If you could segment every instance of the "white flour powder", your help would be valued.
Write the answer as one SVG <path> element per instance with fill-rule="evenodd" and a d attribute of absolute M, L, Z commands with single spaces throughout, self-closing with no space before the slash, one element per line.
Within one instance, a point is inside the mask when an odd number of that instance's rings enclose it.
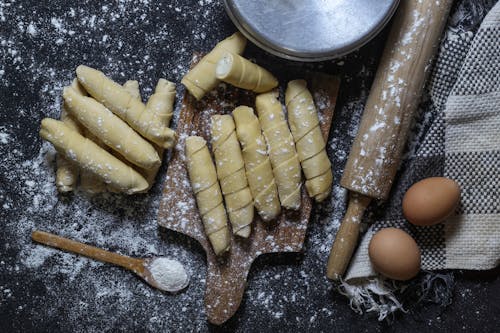
<path fill-rule="evenodd" d="M 176 292 L 186 288 L 189 282 L 189 278 L 183 266 L 179 261 L 166 258 L 156 258 L 150 263 L 149 269 L 154 279 L 157 283 L 161 289 L 172 292 Z"/>

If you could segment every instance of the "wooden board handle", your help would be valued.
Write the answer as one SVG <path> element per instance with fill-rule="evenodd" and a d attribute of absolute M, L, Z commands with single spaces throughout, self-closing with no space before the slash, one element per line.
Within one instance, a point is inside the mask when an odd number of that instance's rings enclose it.
<path fill-rule="evenodd" d="M 32 239 L 37 242 L 46 245 L 56 248 L 86 256 L 101 261 L 114 264 L 120 266 L 138 273 L 143 273 L 143 260 L 130 257 L 111 252 L 92 246 L 42 231 L 32 231 Z"/>
<path fill-rule="evenodd" d="M 207 260 L 208 266 L 206 283 L 206 287 L 210 292 L 206 292 L 205 303 L 207 317 L 210 323 L 217 325 L 221 325 L 234 315 L 238 309 L 243 298 L 244 291 L 246 286 L 246 279 L 251 265 L 250 261 L 244 262 L 238 267 L 233 267 L 227 263 L 223 263 L 211 260 Z"/>
<path fill-rule="evenodd" d="M 339 280 L 344 274 L 357 244 L 359 233 L 361 220 L 367 207 L 371 201 L 369 197 L 355 193 L 351 193 L 350 196 L 347 211 L 338 231 L 328 260 L 327 271 L 327 278 L 334 280 Z"/>

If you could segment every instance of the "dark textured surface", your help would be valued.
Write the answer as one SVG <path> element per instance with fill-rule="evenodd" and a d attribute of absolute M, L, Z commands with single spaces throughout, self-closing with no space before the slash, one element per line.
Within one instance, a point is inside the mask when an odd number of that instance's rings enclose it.
<path fill-rule="evenodd" d="M 95 1 L 67 2 L 0 1 L 0 205 L 0 332 L 32 331 L 57 332 L 82 331 L 239 331 L 424 331 L 497 331 L 500 300 L 498 270 L 482 273 L 457 273 L 453 303 L 445 309 L 430 305 L 413 313 L 397 315 L 391 323 L 377 321 L 370 313 L 361 316 L 351 311 L 345 297 L 338 294 L 324 276 L 326 258 L 344 208 L 344 192 L 337 185 L 374 72 L 384 38 L 383 34 L 359 51 L 337 62 L 316 64 L 313 68 L 343 75 L 340 97 L 329 142 L 329 152 L 335 172 L 335 185 L 331 201 L 319 206 L 314 210 L 304 254 L 266 256 L 258 259 L 250 272 L 247 289 L 240 309 L 230 321 L 220 328 L 207 325 L 203 308 L 205 268 L 204 253 L 198 244 L 178 234 L 158 229 L 155 221 L 161 185 L 155 186 L 150 194 L 128 198 L 117 195 L 102 195 L 91 198 L 80 192 L 66 196 L 58 196 L 53 185 L 53 151 L 38 138 L 38 126 L 42 117 L 58 117 L 62 86 L 70 83 L 77 65 L 82 63 L 99 68 L 120 82 L 134 78 L 139 80 L 143 94 L 148 96 L 158 78 L 164 77 L 178 83 L 187 69 L 193 51 L 207 51 L 215 42 L 235 31 L 220 4 L 214 1 L 122 1 L 105 4 Z M 29 234 L 35 227 L 134 256 L 165 255 L 175 257 L 183 262 L 192 276 L 190 288 L 177 295 L 163 294 L 146 286 L 138 279 L 121 269 L 31 244 Z M 249 46 L 246 54 L 265 66 L 303 66 L 278 59 Z M 473 4 L 471 11 L 480 8 L 479 2 L 461 1 Z"/>

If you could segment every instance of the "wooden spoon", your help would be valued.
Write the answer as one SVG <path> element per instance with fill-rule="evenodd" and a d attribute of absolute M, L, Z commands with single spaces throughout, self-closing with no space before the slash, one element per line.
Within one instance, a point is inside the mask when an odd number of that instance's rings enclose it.
<path fill-rule="evenodd" d="M 134 258 L 107 251 L 102 249 L 42 231 L 33 231 L 32 235 L 32 239 L 37 242 L 53 247 L 79 254 L 105 262 L 117 265 L 132 271 L 139 276 L 150 285 L 161 290 L 171 292 L 176 292 L 185 288 L 189 282 L 189 278 L 183 266 L 177 261 L 163 257 L 141 258 Z"/>

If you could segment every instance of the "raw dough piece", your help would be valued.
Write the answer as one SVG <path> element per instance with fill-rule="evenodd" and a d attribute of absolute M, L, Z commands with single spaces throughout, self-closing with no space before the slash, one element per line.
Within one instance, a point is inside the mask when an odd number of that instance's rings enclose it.
<path fill-rule="evenodd" d="M 56 171 L 56 186 L 59 192 L 68 192 L 73 191 L 76 185 L 78 178 L 79 170 L 77 165 L 69 161 L 61 154 L 57 154 L 56 159 L 57 170 Z M 66 107 L 63 101 L 60 120 L 64 123 L 70 128 L 78 133 L 82 133 L 82 128 L 80 124 L 67 112 Z M 71 85 L 76 91 L 83 95 L 87 94 L 80 85 L 76 79 L 74 79 Z"/>
<path fill-rule="evenodd" d="M 173 106 L 175 99 L 175 86 L 173 83 L 161 78 L 156 86 L 155 93 L 150 97 L 146 107 L 148 112 L 155 112 L 161 115 L 167 115 L 169 119 L 167 123 L 169 122 L 173 112 Z M 138 170 L 141 174 L 148 181 L 149 187 L 143 192 L 147 192 L 154 184 L 155 179 L 161 164 L 158 164 L 157 166 L 150 169 L 142 169 Z M 139 91 L 139 84 L 135 81 L 126 81 L 123 85 L 134 98 L 140 98 Z M 164 149 L 155 143 L 151 143 L 156 150 L 161 160 L 163 160 Z M 126 164 L 133 167 L 133 166 L 118 153 L 114 152 L 113 155 Z M 117 190 L 108 186 L 108 191 L 113 192 L 117 192 Z"/>
<path fill-rule="evenodd" d="M 92 173 L 86 170 L 80 170 L 80 187 L 85 191 L 93 194 L 105 192 L 106 190 L 106 184 L 98 177 Z M 63 111 L 68 116 L 66 117 L 71 117 L 72 121 L 79 126 L 78 127 L 77 132 L 83 135 L 101 147 L 105 147 L 105 145 L 97 138 L 90 133 L 86 128 L 81 126 L 71 115 L 67 113 L 65 105 Z M 75 92 L 83 96 L 87 96 L 87 93 L 84 89 L 79 83 L 77 79 L 74 79 L 71 85 Z M 72 129 L 75 129 L 75 127 L 65 121 L 63 117 L 61 117 L 61 120 Z M 60 158 L 66 160 L 62 154 L 58 154 L 58 159 Z M 77 169 L 78 171 L 78 167 L 76 164 L 72 163 Z M 59 170 L 58 168 L 57 174 L 59 174 Z"/>
<path fill-rule="evenodd" d="M 150 169 L 141 169 L 141 173 L 145 178 L 148 182 L 149 186 L 146 190 L 147 192 L 154 184 L 156 177 L 161 166 L 161 164 L 159 164 L 159 165 Z M 155 148 L 161 160 L 163 160 L 164 154 L 164 148 L 161 147 L 157 145 L 153 145 Z"/>
<path fill-rule="evenodd" d="M 96 194 L 106 192 L 107 187 L 103 180 L 98 176 L 91 172 L 87 170 L 82 170 L 80 178 L 80 187 L 85 191 L 92 194 Z M 106 151 L 108 151 L 108 149 L 104 143 L 100 139 L 95 136 L 85 127 L 83 133 L 85 137 L 93 142 L 101 148 Z"/>
<path fill-rule="evenodd" d="M 215 70 L 216 64 L 223 55 L 224 53 L 229 52 L 236 54 L 242 54 L 246 45 L 246 38 L 240 33 L 238 32 L 218 43 L 211 52 L 204 56 L 195 67 L 194 67 L 182 78 L 181 82 L 194 97 L 199 100 L 208 92 L 214 89 L 218 85 L 219 81 L 215 76 Z"/>
<path fill-rule="evenodd" d="M 308 91 L 306 81 L 302 80 L 289 81 L 286 91 L 285 98 L 290 128 L 294 139 L 298 155 L 306 178 L 305 185 L 309 195 L 319 202 L 323 201 L 329 195 L 331 191 L 333 177 L 330 162 L 325 149 L 326 145 L 319 125 L 320 125 L 318 116 L 311 93 Z"/>
<path fill-rule="evenodd" d="M 134 80 L 127 80 L 123 85 L 123 86 L 132 97 L 137 100 L 142 101 L 141 98 L 140 94 L 139 85 L 138 81 Z"/>
<path fill-rule="evenodd" d="M 239 55 L 226 52 L 218 62 L 216 68 L 216 78 L 234 86 L 259 93 L 266 92 L 278 86 L 278 81 L 270 72 L 254 63 Z"/>
<path fill-rule="evenodd" d="M 68 107 L 68 111 L 82 124 L 91 132 L 108 146 L 122 155 L 129 161 L 138 166 L 147 169 L 151 169 L 161 163 L 159 156 L 154 147 L 131 128 L 126 123 L 116 116 L 101 104 L 92 98 L 79 95 L 73 88 L 66 87 L 62 93 Z"/>
<path fill-rule="evenodd" d="M 160 122 L 168 127 L 170 123 L 173 114 L 173 110 L 174 102 L 176 94 L 176 88 L 175 84 L 171 82 L 160 78 L 155 89 L 155 93 L 151 95 L 146 105 L 146 114 L 152 119 L 156 122 Z"/>
<path fill-rule="evenodd" d="M 286 208 L 296 210 L 300 208 L 301 202 L 301 171 L 300 164 L 292 136 L 288 127 L 282 108 L 282 106 L 278 99 L 278 91 L 272 91 L 267 93 L 261 94 L 256 97 L 256 108 L 263 132 L 268 144 L 269 150 L 269 155 L 275 178 L 281 203 Z"/>
<path fill-rule="evenodd" d="M 262 134 L 259 120 L 255 115 L 252 108 L 244 106 L 239 106 L 233 112 L 233 116 L 235 123 L 237 136 L 242 148 L 242 154 L 245 165 L 247 178 L 256 209 L 259 214 L 264 221 L 270 221 L 277 217 L 281 212 L 281 208 L 277 188 L 273 174 L 272 168 L 267 151 L 266 141 Z"/>
<path fill-rule="evenodd" d="M 151 95 L 146 105 L 146 112 L 154 113 L 154 117 L 160 121 L 164 122 L 168 126 L 169 126 L 173 113 L 175 97 L 176 93 L 175 84 L 164 79 L 160 79 L 158 82 L 153 95 Z M 143 174 L 149 183 L 149 189 L 153 184 L 161 164 L 150 169 L 144 170 Z M 164 149 L 160 145 L 153 144 L 161 160 L 163 159 Z"/>
<path fill-rule="evenodd" d="M 191 136 L 186 139 L 185 146 L 186 162 L 190 180 L 193 191 L 196 197 L 199 212 L 202 219 L 205 231 L 216 255 L 220 255 L 230 249 L 230 235 L 227 221 L 226 212 L 224 208 L 222 194 L 217 177 L 216 170 L 211 158 L 206 142 L 203 138 L 196 136 Z"/>
<path fill-rule="evenodd" d="M 67 160 L 63 155 L 57 154 L 56 159 L 57 170 L 56 171 L 56 186 L 58 191 L 62 193 L 67 192 L 73 191 L 77 183 L 79 173 L 78 166 L 74 164 Z M 68 120 L 69 116 L 65 110 L 62 110 L 61 115 L 61 121 L 65 123 L 69 127 L 73 130 L 80 132 L 79 128 L 75 127 L 75 125 L 78 126 L 72 119 Z"/>
<path fill-rule="evenodd" d="M 91 96 L 101 103 L 127 123 L 134 129 L 146 138 L 156 143 L 166 149 L 170 148 L 174 145 L 175 139 L 175 132 L 168 127 L 164 117 L 157 118 L 157 114 L 146 111 L 146 105 L 139 100 L 131 96 L 128 90 L 107 77 L 101 72 L 92 68 L 83 65 L 79 65 L 76 70 L 78 79 Z"/>
<path fill-rule="evenodd" d="M 236 134 L 234 121 L 230 115 L 215 115 L 211 117 L 211 126 L 212 148 L 216 164 L 217 174 L 225 200 L 227 210 L 234 234 L 246 238 L 250 235 L 254 212 L 252 197 L 248 184 L 245 172 L 245 168 L 241 150 Z"/>
<path fill-rule="evenodd" d="M 148 185 L 147 181 L 137 172 L 120 161 L 88 139 L 79 134 L 68 127 L 63 122 L 48 118 L 44 118 L 41 123 L 40 136 L 53 144 L 58 152 L 64 155 L 68 159 L 78 164 L 80 168 L 87 170 L 100 177 L 106 183 L 128 194 L 132 194 L 138 192 L 143 191 Z"/>

